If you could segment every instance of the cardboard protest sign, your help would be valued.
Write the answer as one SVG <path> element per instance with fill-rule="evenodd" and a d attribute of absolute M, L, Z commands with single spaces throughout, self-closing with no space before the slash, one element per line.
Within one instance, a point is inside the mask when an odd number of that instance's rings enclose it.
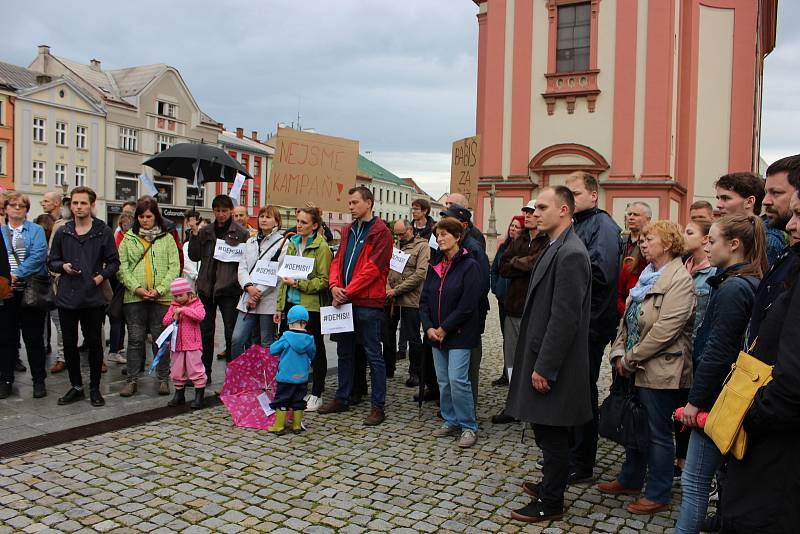
<path fill-rule="evenodd" d="M 296 280 L 306 280 L 312 271 L 314 266 L 314 258 L 308 258 L 300 256 L 285 256 L 283 263 L 279 268 L 277 272 L 277 276 L 282 278 L 284 277 Z"/>
<path fill-rule="evenodd" d="M 480 136 L 475 136 L 455 141 L 452 146 L 450 193 L 462 193 L 467 199 L 469 209 L 476 209 L 479 177 L 480 149 Z"/>
<path fill-rule="evenodd" d="M 269 203 L 284 206 L 304 206 L 308 201 L 325 211 L 348 212 L 348 190 L 356 185 L 359 143 L 357 141 L 300 131 L 289 128 L 279 128 L 275 143 L 275 151 L 268 186 L 267 198 Z"/>
<path fill-rule="evenodd" d="M 350 332 L 354 331 L 352 303 L 346 303 L 338 307 L 332 306 L 324 306 L 320 308 L 321 326 L 321 333 L 324 334 Z"/>

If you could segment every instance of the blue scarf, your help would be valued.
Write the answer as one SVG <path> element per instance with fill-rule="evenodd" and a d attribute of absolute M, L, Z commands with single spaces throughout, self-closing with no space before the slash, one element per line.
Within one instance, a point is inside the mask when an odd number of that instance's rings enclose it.
<path fill-rule="evenodd" d="M 646 296 L 653 288 L 660 276 L 663 270 L 663 266 L 659 271 L 655 271 L 652 264 L 648 264 L 640 275 L 636 285 L 630 291 L 629 295 L 634 302 L 642 302 Z"/>

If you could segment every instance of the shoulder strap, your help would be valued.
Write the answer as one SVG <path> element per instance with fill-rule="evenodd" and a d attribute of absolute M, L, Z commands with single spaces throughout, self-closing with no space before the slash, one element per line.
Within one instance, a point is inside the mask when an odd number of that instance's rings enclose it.
<path fill-rule="evenodd" d="M 152 246 L 152 243 L 147 243 L 149 244 L 145 247 L 141 257 L 136 261 L 131 269 L 132 272 L 144 258 Z"/>
<path fill-rule="evenodd" d="M 281 239 L 278 239 L 263 252 L 260 254 L 256 261 L 250 269 L 249 268 L 248 275 L 250 275 L 253 271 L 254 269 L 257 264 L 268 252 L 274 248 L 274 246 L 282 241 Z M 271 261 L 274 261 L 274 257 L 273 260 Z"/>
<path fill-rule="evenodd" d="M 18 266 L 21 263 L 17 253 L 14 247 L 13 241 L 13 234 L 10 233 L 10 229 L 7 225 L 3 225 L 2 228 L 4 239 L 8 236 L 7 242 L 9 243 L 10 249 L 16 261 Z"/>

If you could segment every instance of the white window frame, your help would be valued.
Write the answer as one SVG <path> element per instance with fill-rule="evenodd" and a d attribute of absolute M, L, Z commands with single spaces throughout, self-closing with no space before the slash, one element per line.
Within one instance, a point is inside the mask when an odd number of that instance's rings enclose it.
<path fill-rule="evenodd" d="M 164 134 L 158 134 L 156 140 L 155 153 L 158 153 L 171 147 L 175 144 L 176 140 L 175 136 L 172 136 Z"/>
<path fill-rule="evenodd" d="M 5 164 L 5 158 L 4 160 L 6 146 L 4 142 L 0 142 L 0 175 L 5 175 L 6 173 L 4 168 Z M 2 105 L 2 101 L 0 101 L 0 105 Z"/>
<path fill-rule="evenodd" d="M 1 126 L 5 125 L 4 121 L 5 113 L 5 105 L 6 99 L 1 96 L 0 97 L 0 126 Z"/>
<path fill-rule="evenodd" d="M 61 146 L 63 147 L 67 146 L 67 123 L 62 121 L 56 121 L 55 126 L 55 142 L 57 146 Z"/>
<path fill-rule="evenodd" d="M 38 185 L 46 185 L 46 161 L 34 160 L 32 163 L 32 180 L 33 184 Z"/>
<path fill-rule="evenodd" d="M 63 186 L 66 182 L 66 168 L 67 168 L 66 164 L 60 163 L 56 163 L 54 166 L 55 186 Z"/>
<path fill-rule="evenodd" d="M 126 127 L 120 127 L 119 148 L 125 151 L 132 152 L 137 152 L 138 146 L 138 130 Z"/>
<path fill-rule="evenodd" d="M 88 127 L 83 125 L 76 125 L 76 148 L 80 150 L 87 150 L 88 142 Z"/>
<path fill-rule="evenodd" d="M 33 142 L 38 143 L 47 143 L 46 128 L 46 119 L 42 117 L 33 117 Z"/>
<path fill-rule="evenodd" d="M 86 186 L 86 174 L 87 168 L 84 166 L 75 166 L 75 187 L 82 186 Z"/>
<path fill-rule="evenodd" d="M 177 118 L 178 107 L 176 104 L 164 101 L 156 101 L 156 111 L 157 115 L 174 119 Z M 159 106 L 163 106 L 163 113 L 159 113 Z"/>

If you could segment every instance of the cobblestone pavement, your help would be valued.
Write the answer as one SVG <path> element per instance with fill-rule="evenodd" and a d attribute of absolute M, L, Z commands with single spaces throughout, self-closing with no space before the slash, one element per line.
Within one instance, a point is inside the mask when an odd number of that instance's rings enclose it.
<path fill-rule="evenodd" d="M 591 485 L 572 486 L 567 493 L 568 509 L 563 521 L 540 525 L 527 525 L 510 520 L 509 510 L 528 503 L 519 486 L 523 478 L 536 479 L 539 454 L 529 430 L 522 443 L 521 426 L 493 426 L 488 419 L 501 406 L 507 389 L 489 386 L 501 368 L 499 326 L 493 315 L 483 339 L 484 357 L 481 380 L 478 444 L 469 450 L 458 450 L 454 440 L 432 438 L 429 434 L 439 425 L 435 405 L 427 404 L 420 413 L 411 398 L 413 391 L 403 386 L 405 362 L 401 362 L 396 378 L 390 381 L 386 423 L 377 427 L 364 427 L 361 423 L 369 408 L 363 404 L 339 415 L 307 415 L 308 431 L 298 436 L 271 436 L 265 432 L 234 428 L 223 406 L 67 444 L 0 462 L 0 532 L 335 532 L 395 531 L 400 532 L 611 532 L 626 533 L 671 531 L 680 498 L 676 488 L 672 511 L 651 517 L 632 516 L 623 507 L 632 497 L 615 498 L 599 494 Z M 604 481 L 614 478 L 624 451 L 601 440 L 596 474 Z M 329 379 L 326 398 L 332 393 L 336 380 Z"/>

